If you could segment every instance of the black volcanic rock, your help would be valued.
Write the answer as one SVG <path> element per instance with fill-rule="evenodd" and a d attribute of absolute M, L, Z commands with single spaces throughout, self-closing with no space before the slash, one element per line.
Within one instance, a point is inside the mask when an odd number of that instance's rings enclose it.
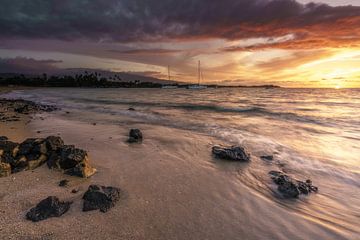
<path fill-rule="evenodd" d="M 128 142 L 130 143 L 134 143 L 141 142 L 143 140 L 143 136 L 142 132 L 138 129 L 131 129 L 129 133 L 129 137 Z"/>
<path fill-rule="evenodd" d="M 31 138 L 27 139 L 19 145 L 19 150 L 16 157 L 16 163 L 12 166 L 13 168 L 13 172 L 17 172 L 25 169 L 30 170 L 32 170 L 38 167 L 47 161 L 48 157 L 48 151 L 46 146 L 45 139 L 41 138 Z"/>
<path fill-rule="evenodd" d="M 26 215 L 26 218 L 31 221 L 36 222 L 44 220 L 51 217 L 59 217 L 68 211 L 72 202 L 65 202 L 59 201 L 58 197 L 52 196 L 51 196 L 39 202 L 36 207 L 32 208 Z"/>
<path fill-rule="evenodd" d="M 306 194 L 306 195 L 312 192 L 317 192 L 318 188 L 315 186 L 313 186 L 311 180 L 301 181 L 294 179 L 287 175 L 279 171 L 270 171 L 269 174 L 270 174 L 272 179 L 278 186 L 278 190 L 284 197 L 289 198 L 296 198 L 301 194 Z"/>
<path fill-rule="evenodd" d="M 240 161 L 250 161 L 251 157 L 250 155 L 244 147 L 238 146 L 226 147 L 214 146 L 212 149 L 212 153 L 218 158 L 227 160 Z"/>
<path fill-rule="evenodd" d="M 76 148 L 72 145 L 64 145 L 51 154 L 47 162 L 48 168 L 54 169 L 63 170 L 66 174 L 85 178 L 89 177 L 95 173 L 96 169 L 90 166 L 88 157 L 87 152 L 81 149 Z"/>
<path fill-rule="evenodd" d="M 106 212 L 115 205 L 115 204 L 120 198 L 120 190 L 119 188 L 94 185 L 90 185 L 88 189 L 85 193 L 83 197 L 84 201 L 83 207 L 83 211 L 90 211 L 100 209 L 101 212 Z"/>

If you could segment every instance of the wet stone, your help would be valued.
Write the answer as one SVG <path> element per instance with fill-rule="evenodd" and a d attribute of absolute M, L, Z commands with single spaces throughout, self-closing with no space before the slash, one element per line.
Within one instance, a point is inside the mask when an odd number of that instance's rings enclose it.
<path fill-rule="evenodd" d="M 240 146 L 224 147 L 219 146 L 215 146 L 212 148 L 212 152 L 217 158 L 226 160 L 239 161 L 250 161 L 251 157 L 250 155 L 245 148 Z"/>
<path fill-rule="evenodd" d="M 312 192 L 317 192 L 318 188 L 317 187 L 312 185 L 312 181 L 310 180 L 302 181 L 294 179 L 291 177 L 279 171 L 270 171 L 269 173 L 274 183 L 278 185 L 278 190 L 284 197 L 289 198 L 297 198 L 300 194 L 304 194 L 306 195 Z"/>

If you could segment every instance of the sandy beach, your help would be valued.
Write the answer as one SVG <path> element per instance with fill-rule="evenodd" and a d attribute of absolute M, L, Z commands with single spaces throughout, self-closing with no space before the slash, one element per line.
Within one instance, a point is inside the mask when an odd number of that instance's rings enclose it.
<path fill-rule="evenodd" d="M 134 121 L 128 116 L 116 116 L 116 123 L 112 124 L 94 120 L 89 113 L 65 108 L 55 112 L 37 114 L 23 117 L 21 121 L 0 123 L 0 135 L 8 136 L 10 140 L 20 142 L 30 137 L 46 137 L 52 135 L 61 136 L 66 144 L 73 144 L 80 148 L 87 150 L 92 164 L 99 172 L 87 179 L 69 176 L 49 169 L 44 165 L 32 171 L 24 171 L 0 179 L 0 234 L 2 239 L 262 239 L 267 236 L 272 239 L 283 239 L 290 235 L 292 239 L 316 239 L 321 236 L 330 239 L 356 239 L 354 225 L 338 222 L 335 217 L 333 222 L 320 220 L 323 209 L 319 208 L 315 211 L 306 209 L 319 207 L 315 203 L 325 198 L 320 193 L 308 196 L 297 201 L 276 198 L 272 189 L 273 183 L 266 173 L 275 167 L 259 159 L 259 149 L 248 146 L 253 155 L 251 163 L 220 161 L 212 156 L 211 149 L 215 144 L 225 144 L 222 140 L 209 135 L 183 129 L 177 129 L 157 124 L 146 124 Z M 118 187 L 122 190 L 121 200 L 107 214 L 98 211 L 82 212 L 82 196 L 90 184 L 96 184 Z M 35 223 L 25 219 L 26 212 L 47 196 L 57 196 L 62 200 L 73 201 L 70 210 L 62 216 Z M 130 128 L 140 128 L 145 136 L 142 144 L 130 144 L 126 142 Z M 58 186 L 59 181 L 69 179 L 69 186 L 64 188 Z M 79 113 L 89 117 L 88 122 L 76 120 Z M 73 188 L 80 189 L 77 194 L 70 193 Z"/>

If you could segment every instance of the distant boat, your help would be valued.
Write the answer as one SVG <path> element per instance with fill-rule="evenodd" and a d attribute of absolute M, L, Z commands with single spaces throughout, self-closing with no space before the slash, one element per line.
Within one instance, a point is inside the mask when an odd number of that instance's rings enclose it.
<path fill-rule="evenodd" d="M 198 84 L 196 85 L 190 85 L 186 87 L 189 89 L 205 89 L 208 87 L 204 85 L 200 85 L 200 81 L 203 77 L 201 69 L 201 64 L 199 60 L 198 62 Z"/>
<path fill-rule="evenodd" d="M 179 87 L 176 85 L 165 85 L 161 87 L 163 88 L 161 89 L 175 89 Z M 168 64 L 168 78 L 169 82 L 171 82 L 170 67 Z"/>

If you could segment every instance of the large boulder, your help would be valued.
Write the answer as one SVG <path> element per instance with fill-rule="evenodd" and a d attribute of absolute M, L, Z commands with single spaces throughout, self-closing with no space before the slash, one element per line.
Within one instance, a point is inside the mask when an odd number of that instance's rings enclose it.
<path fill-rule="evenodd" d="M 87 152 L 81 149 L 76 148 L 72 145 L 64 145 L 56 151 L 52 153 L 47 162 L 48 168 L 54 169 L 63 170 L 65 174 L 76 176 L 87 178 L 94 174 L 96 171 L 96 169 L 90 166 L 88 157 Z"/>
<path fill-rule="evenodd" d="M 100 209 L 101 212 L 106 212 L 115 205 L 115 204 L 120 198 L 120 190 L 119 188 L 94 185 L 90 185 L 88 189 L 85 193 L 83 197 L 84 201 L 83 207 L 83 211 L 90 211 Z"/>
<path fill-rule="evenodd" d="M 270 174 L 272 179 L 278 186 L 278 190 L 284 197 L 289 198 L 296 198 L 301 194 L 306 194 L 306 195 L 312 192 L 317 192 L 318 188 L 315 186 L 313 186 L 311 180 L 301 181 L 294 179 L 291 177 L 279 171 L 270 171 L 269 174 Z"/>
<path fill-rule="evenodd" d="M 7 163 L 0 162 L 0 177 L 6 177 L 10 175 L 11 173 L 11 165 Z"/>
<path fill-rule="evenodd" d="M 36 207 L 32 208 L 26 215 L 26 218 L 31 221 L 36 222 L 44 220 L 51 217 L 59 217 L 68 211 L 72 202 L 64 202 L 60 201 L 57 197 L 53 196 L 51 196 L 39 202 Z"/>
<path fill-rule="evenodd" d="M 141 142 L 143 140 L 143 136 L 142 132 L 138 129 L 131 129 L 129 133 L 129 137 L 128 142 L 130 143 L 134 143 Z"/>
<path fill-rule="evenodd" d="M 237 161 L 250 161 L 251 157 L 247 150 L 243 147 L 239 146 L 225 147 L 218 146 L 214 146 L 212 149 L 212 153 L 217 157 L 221 159 Z"/>

